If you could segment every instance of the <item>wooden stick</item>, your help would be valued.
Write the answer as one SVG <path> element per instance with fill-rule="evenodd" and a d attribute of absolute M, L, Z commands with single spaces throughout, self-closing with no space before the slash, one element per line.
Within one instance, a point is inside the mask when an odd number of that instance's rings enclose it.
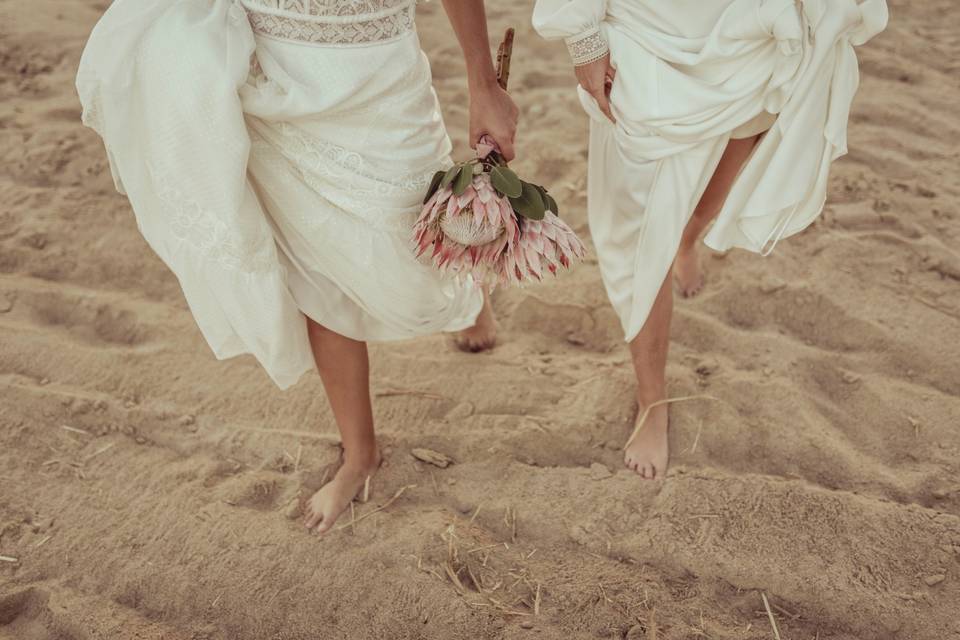
<path fill-rule="evenodd" d="M 513 28 L 507 28 L 504 34 L 503 41 L 499 44 L 496 64 L 497 80 L 500 87 L 506 91 L 508 84 L 515 31 Z"/>

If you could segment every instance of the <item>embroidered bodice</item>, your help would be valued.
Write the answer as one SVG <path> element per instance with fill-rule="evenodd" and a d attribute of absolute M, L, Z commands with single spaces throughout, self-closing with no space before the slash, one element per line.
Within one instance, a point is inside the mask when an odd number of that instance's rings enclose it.
<path fill-rule="evenodd" d="M 403 36 L 413 30 L 416 0 L 241 0 L 245 7 L 254 31 L 260 35 L 283 40 L 329 46 L 364 45 L 386 41 Z"/>
<path fill-rule="evenodd" d="M 297 13 L 312 16 L 363 16 L 373 14 L 378 14 L 386 10 L 409 4 L 409 0 L 249 0 L 249 4 L 261 6 L 286 12 Z"/>

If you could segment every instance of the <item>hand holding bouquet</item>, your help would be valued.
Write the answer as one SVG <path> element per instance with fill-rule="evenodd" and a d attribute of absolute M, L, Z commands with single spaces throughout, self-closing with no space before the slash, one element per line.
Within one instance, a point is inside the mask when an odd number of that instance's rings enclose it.
<path fill-rule="evenodd" d="M 432 263 L 442 271 L 460 275 L 470 274 L 479 282 L 490 285 L 528 282 L 532 279 L 541 280 L 545 271 L 555 274 L 559 267 L 569 267 L 574 258 L 582 258 L 585 252 L 582 243 L 570 227 L 559 218 L 557 203 L 544 187 L 522 180 L 507 165 L 492 139 L 485 137 L 477 144 L 477 158 L 456 164 L 449 169 L 435 174 L 425 197 L 424 206 L 413 230 L 419 257 L 429 252 Z M 513 32 L 510 28 L 498 55 L 498 76 L 501 86 L 506 88 Z"/>

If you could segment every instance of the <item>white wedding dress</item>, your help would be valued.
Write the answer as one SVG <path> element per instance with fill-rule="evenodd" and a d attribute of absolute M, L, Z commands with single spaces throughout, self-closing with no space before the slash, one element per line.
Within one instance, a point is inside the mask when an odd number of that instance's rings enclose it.
<path fill-rule="evenodd" d="M 470 282 L 454 283 L 415 259 L 411 242 L 412 226 L 431 175 L 449 164 L 450 145 L 431 83 L 430 70 L 414 29 L 414 0 L 115 0 L 94 30 L 84 52 L 76 81 L 86 123 L 103 136 L 117 188 L 128 195 L 143 236 L 177 276 L 197 323 L 218 358 L 252 352 L 280 388 L 288 387 L 313 366 L 304 315 L 345 336 L 360 340 L 391 340 L 470 327 L 482 305 L 481 292 Z"/>
<path fill-rule="evenodd" d="M 679 246 L 683 231 L 729 140 L 766 132 L 737 179 L 705 242 L 717 251 L 737 247 L 768 254 L 779 239 L 803 230 L 819 215 L 825 200 L 830 162 L 846 152 L 846 132 L 850 106 L 858 85 L 858 63 L 853 49 L 884 29 L 888 18 L 884 0 L 550 0 L 537 0 L 533 20 L 537 32 L 548 38 L 564 38 L 575 57 L 587 62 L 608 50 L 616 73 L 610 96 L 615 126 L 601 113 L 594 99 L 581 90 L 580 99 L 591 120 L 588 169 L 588 216 L 604 283 L 629 341 L 641 330 Z"/>

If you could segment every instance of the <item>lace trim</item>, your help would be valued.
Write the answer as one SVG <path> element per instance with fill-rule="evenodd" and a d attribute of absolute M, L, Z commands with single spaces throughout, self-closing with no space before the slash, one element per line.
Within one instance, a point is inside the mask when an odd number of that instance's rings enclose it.
<path fill-rule="evenodd" d="M 247 7 L 249 21 L 255 33 L 282 40 L 304 43 L 330 45 L 360 45 L 388 41 L 404 35 L 413 30 L 415 22 L 415 4 L 403 3 L 397 7 L 373 13 L 337 14 L 327 21 L 315 15 L 265 12 Z M 338 20 L 332 18 L 346 18 Z"/>
<path fill-rule="evenodd" d="M 254 4 L 276 10 L 314 16 L 359 16 L 378 13 L 398 6 L 407 4 L 408 0 L 248 0 L 248 4 Z"/>
<path fill-rule="evenodd" d="M 601 33 L 599 27 L 595 27 L 587 31 L 565 39 L 565 42 L 572 58 L 574 65 L 578 66 L 590 63 L 600 59 L 606 55 L 609 51 L 608 45 Z"/>

